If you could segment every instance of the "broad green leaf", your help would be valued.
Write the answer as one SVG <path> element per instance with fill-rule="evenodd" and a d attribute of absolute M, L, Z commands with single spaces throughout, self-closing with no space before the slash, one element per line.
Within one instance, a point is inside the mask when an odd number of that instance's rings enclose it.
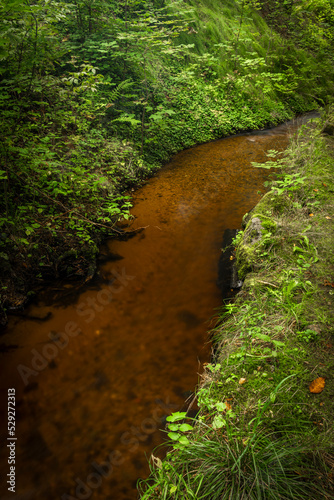
<path fill-rule="evenodd" d="M 181 435 L 178 433 L 173 432 L 169 432 L 168 435 L 169 438 L 175 441 L 178 441 Z"/>
<path fill-rule="evenodd" d="M 272 340 L 273 344 L 277 347 L 281 347 L 285 346 L 285 343 L 280 341 L 274 340 Z"/>
<path fill-rule="evenodd" d="M 219 411 L 225 411 L 227 407 L 226 403 L 222 402 L 219 402 L 215 404 L 216 409 Z"/>
<path fill-rule="evenodd" d="M 218 429 L 224 427 L 226 424 L 226 420 L 219 415 L 216 415 L 214 418 L 212 425 L 212 426 L 214 429 Z"/>
<path fill-rule="evenodd" d="M 171 431 L 175 431 L 179 430 L 180 424 L 172 423 L 170 424 L 168 424 L 168 429 Z"/>
<path fill-rule="evenodd" d="M 271 342 L 272 341 L 270 337 L 269 336 L 265 334 L 257 333 L 256 336 L 258 339 L 268 342 Z"/>
<path fill-rule="evenodd" d="M 179 426 L 179 430 L 182 432 L 185 432 L 193 430 L 193 427 L 191 425 L 184 423 Z"/>
<path fill-rule="evenodd" d="M 185 418 L 187 413 L 185 412 L 176 412 L 166 418 L 167 421 L 169 422 L 173 422 L 177 421 L 182 420 Z"/>

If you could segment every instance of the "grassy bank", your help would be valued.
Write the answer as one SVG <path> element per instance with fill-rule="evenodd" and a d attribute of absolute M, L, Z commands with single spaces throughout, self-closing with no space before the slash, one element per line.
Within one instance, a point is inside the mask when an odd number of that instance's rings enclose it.
<path fill-rule="evenodd" d="M 170 447 L 165 460 L 153 459 L 151 479 L 140 483 L 141 499 L 267 499 L 334 499 L 334 451 L 333 428 L 334 402 L 334 364 L 333 360 L 334 328 L 334 263 L 333 252 L 334 230 L 334 192 L 333 185 L 334 163 L 334 112 L 333 107 L 329 114 L 309 126 L 304 126 L 279 162 L 281 166 L 270 190 L 250 214 L 245 217 L 245 226 L 231 249 L 231 258 L 235 258 L 244 284 L 234 301 L 221 309 L 220 322 L 212 334 L 216 349 L 214 361 L 207 365 L 197 392 L 197 399 L 200 410 L 197 420 L 185 419 L 182 413 L 168 418 Z"/>

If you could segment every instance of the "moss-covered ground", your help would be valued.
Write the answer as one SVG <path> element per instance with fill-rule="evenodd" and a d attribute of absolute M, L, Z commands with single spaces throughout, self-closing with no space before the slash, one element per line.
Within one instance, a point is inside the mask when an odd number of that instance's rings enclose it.
<path fill-rule="evenodd" d="M 334 404 L 334 225 L 334 139 L 333 135 L 334 113 L 333 107 L 325 116 L 302 128 L 289 147 L 266 196 L 245 219 L 245 230 L 237 236 L 230 256 L 236 258 L 244 284 L 234 301 L 222 307 L 218 325 L 212 333 L 215 350 L 214 360 L 207 365 L 197 392 L 197 401 L 200 409 L 197 419 L 185 419 L 185 414 L 177 414 L 169 418 L 169 450 L 164 460 L 152 459 L 152 477 L 138 485 L 142 499 L 292 499 L 334 499 L 334 445 L 333 426 Z"/>

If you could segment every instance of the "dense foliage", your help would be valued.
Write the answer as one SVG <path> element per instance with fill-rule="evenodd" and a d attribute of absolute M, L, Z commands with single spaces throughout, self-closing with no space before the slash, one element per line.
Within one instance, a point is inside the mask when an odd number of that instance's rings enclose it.
<path fill-rule="evenodd" d="M 4 305 L 17 305 L 25 299 L 28 284 L 46 277 L 61 275 L 86 275 L 102 235 L 116 234 L 115 224 L 120 217 L 129 217 L 130 200 L 123 194 L 127 188 L 140 182 L 178 150 L 244 129 L 263 127 L 326 102 L 333 89 L 333 0 L 281 0 L 273 2 L 250 0 L 226 0 L 222 6 L 219 0 L 91 0 L 74 2 L 55 0 L 4 0 L 0 7 L 0 101 L 1 213 L 0 222 L 1 300 Z"/>

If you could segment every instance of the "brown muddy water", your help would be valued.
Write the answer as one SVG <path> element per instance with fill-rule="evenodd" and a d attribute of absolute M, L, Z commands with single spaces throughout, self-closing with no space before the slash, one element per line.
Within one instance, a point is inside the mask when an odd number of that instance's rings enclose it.
<path fill-rule="evenodd" d="M 264 161 L 267 149 L 283 150 L 297 124 L 288 123 L 271 130 L 237 136 L 198 146 L 180 153 L 143 187 L 134 193 L 133 221 L 130 228 L 144 228 L 127 241 L 110 241 L 100 250 L 105 263 L 100 266 L 100 279 L 78 291 L 72 284 L 56 283 L 28 308 L 24 317 L 11 316 L 7 331 L 1 338 L 1 411 L 1 499 L 66 500 L 93 498 L 97 500 L 132 500 L 137 498 L 136 480 L 148 475 L 147 456 L 165 439 L 164 424 L 166 415 L 181 409 L 200 378 L 203 363 L 209 361 L 210 351 L 207 332 L 214 326 L 214 317 L 221 302 L 221 293 L 217 287 L 217 269 L 224 229 L 240 227 L 242 218 L 260 199 L 267 170 L 252 168 L 250 161 Z M 7 394 L 13 388 L 16 394 L 16 440 L 7 438 Z M 15 494 L 10 489 L 10 458 L 15 458 Z"/>

